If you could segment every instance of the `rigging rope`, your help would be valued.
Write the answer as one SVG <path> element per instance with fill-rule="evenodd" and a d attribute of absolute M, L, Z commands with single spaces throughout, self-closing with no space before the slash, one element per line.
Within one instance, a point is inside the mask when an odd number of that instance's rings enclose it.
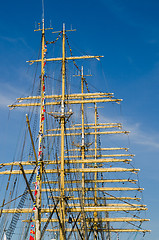
<path fill-rule="evenodd" d="M 51 197 L 53 201 L 54 206 L 56 206 L 56 204 L 53 194 L 51 190 L 51 186 L 50 186 L 46 171 L 45 172 L 45 167 L 43 170 L 45 174 L 48 184 L 51 196 Z M 56 207 L 55 210 L 59 223 L 60 227 L 62 229 L 65 239 L 66 237 L 65 236 L 65 232 L 62 226 L 60 218 Z"/>
<path fill-rule="evenodd" d="M 18 221 L 24 205 L 26 198 L 28 194 L 28 187 L 26 187 L 24 192 L 17 207 L 16 212 L 14 214 L 10 224 L 8 228 L 6 233 L 7 239 L 7 240 L 11 240 L 13 235 Z M 35 171 L 36 167 L 35 167 L 31 175 L 28 184 L 29 182 L 29 186 L 30 185 L 33 179 L 33 178 Z"/>
<path fill-rule="evenodd" d="M 72 57 L 73 56 L 71 47 L 70 46 L 67 35 L 65 35 L 66 37 L 67 44 L 68 44 L 71 56 Z M 81 72 L 80 68 L 78 66 L 75 61 L 74 59 L 73 62 L 75 66 L 78 70 L 79 71 Z"/>

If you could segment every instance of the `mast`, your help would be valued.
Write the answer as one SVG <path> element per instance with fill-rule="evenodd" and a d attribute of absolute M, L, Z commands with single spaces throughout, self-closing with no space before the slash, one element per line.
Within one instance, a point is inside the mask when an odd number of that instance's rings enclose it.
<path fill-rule="evenodd" d="M 82 176 L 82 225 L 83 235 L 85 238 L 85 221 L 84 223 L 85 219 L 84 209 L 85 201 L 85 175 L 83 171 Z M 85 161 L 85 147 L 84 130 L 84 105 L 85 104 L 81 103 L 82 119 L 82 143 L 81 145 L 82 159 L 83 162 L 82 165 L 83 170 L 85 166 L 84 159 Z M 81 68 L 81 92 L 83 96 L 84 90 L 84 81 L 83 66 Z M 84 98 L 82 95 L 81 100 L 84 100 Z"/>
<path fill-rule="evenodd" d="M 60 182 L 61 188 L 60 208 L 61 225 L 62 229 L 60 227 L 60 239 L 63 240 L 65 239 L 65 234 L 64 230 L 65 226 L 65 209 L 64 194 L 65 196 L 64 189 L 64 174 L 65 176 L 64 169 L 64 137 L 65 119 L 65 109 L 64 105 L 65 97 L 65 24 L 63 24 L 62 44 L 62 91 L 61 108 L 61 178 Z"/>
<path fill-rule="evenodd" d="M 94 128 L 95 134 L 95 138 L 94 142 L 95 146 L 94 145 L 95 149 L 95 161 L 97 158 L 97 106 L 95 102 L 95 130 Z M 97 206 L 97 172 L 95 172 L 94 175 L 94 181 L 95 179 L 94 188 L 94 205 Z M 94 234 L 95 240 L 97 240 L 97 229 L 98 215 L 96 211 L 94 212 L 95 228 L 95 232 Z M 97 168 L 97 163 L 95 163 L 94 168 Z"/>
<path fill-rule="evenodd" d="M 39 135 L 38 154 L 38 165 L 36 171 L 36 186 L 37 190 L 36 201 L 35 220 L 35 238 L 36 240 L 40 240 L 41 236 L 41 191 L 42 179 L 43 161 L 43 144 L 44 126 L 44 118 L 45 120 L 44 113 L 45 112 L 44 105 L 44 93 L 45 89 L 44 78 L 44 52 L 45 48 L 44 44 L 45 38 L 44 19 L 43 17 L 42 22 L 42 40 L 41 59 L 41 95 L 40 114 L 40 120 Z"/>

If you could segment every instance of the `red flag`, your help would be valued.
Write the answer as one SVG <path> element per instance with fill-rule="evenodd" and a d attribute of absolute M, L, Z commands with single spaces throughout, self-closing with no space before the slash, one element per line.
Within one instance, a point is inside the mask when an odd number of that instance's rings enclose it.
<path fill-rule="evenodd" d="M 45 119 L 45 118 L 43 114 L 42 113 L 41 121 L 42 123 Z"/>
<path fill-rule="evenodd" d="M 39 157 L 42 153 L 42 151 L 39 151 L 38 155 Z"/>
<path fill-rule="evenodd" d="M 36 232 L 31 229 L 30 233 L 35 234 L 35 233 Z"/>
<path fill-rule="evenodd" d="M 34 237 L 32 237 L 31 234 L 29 240 L 34 240 Z"/>
<path fill-rule="evenodd" d="M 38 195 L 37 194 L 37 181 L 35 184 L 35 191 L 34 196 Z"/>

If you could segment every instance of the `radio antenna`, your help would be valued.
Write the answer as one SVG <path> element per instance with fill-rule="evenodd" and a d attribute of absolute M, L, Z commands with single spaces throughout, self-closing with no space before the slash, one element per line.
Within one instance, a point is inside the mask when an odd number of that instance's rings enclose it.
<path fill-rule="evenodd" d="M 42 21 L 44 18 L 44 0 L 42 0 Z"/>

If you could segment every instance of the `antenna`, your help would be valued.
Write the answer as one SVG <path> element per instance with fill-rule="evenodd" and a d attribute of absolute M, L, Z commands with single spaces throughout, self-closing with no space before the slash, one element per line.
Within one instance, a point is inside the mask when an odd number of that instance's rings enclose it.
<path fill-rule="evenodd" d="M 44 18 L 44 0 L 42 0 L 42 21 Z"/>

